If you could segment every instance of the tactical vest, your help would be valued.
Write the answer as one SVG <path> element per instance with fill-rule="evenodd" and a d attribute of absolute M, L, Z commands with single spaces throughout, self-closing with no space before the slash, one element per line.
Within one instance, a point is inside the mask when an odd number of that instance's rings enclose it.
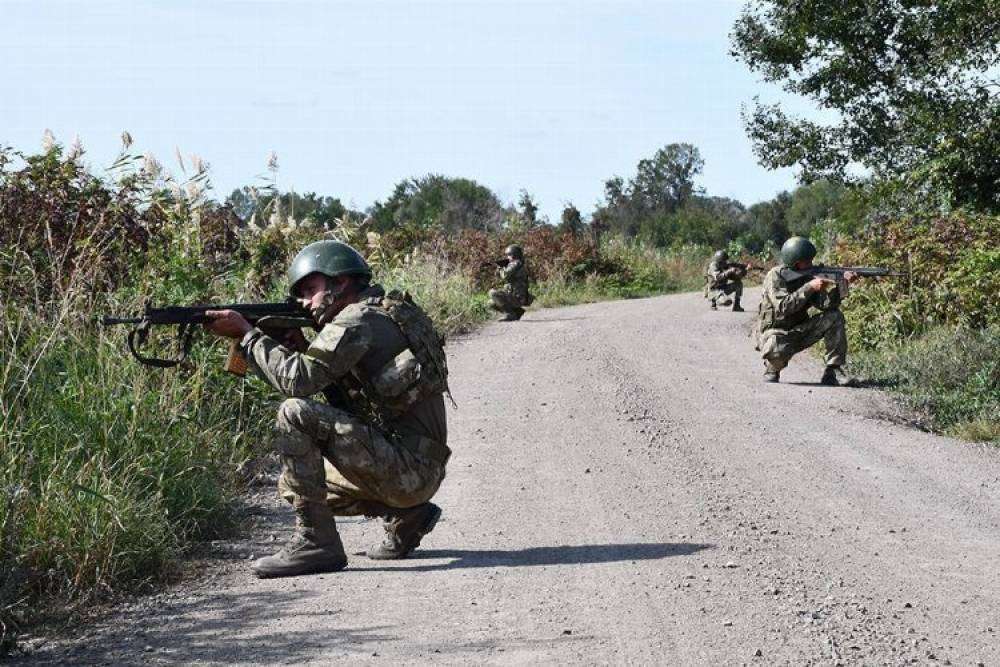
<path fill-rule="evenodd" d="M 790 329 L 806 321 L 809 317 L 808 308 L 782 320 L 778 318 L 775 306 L 766 295 L 761 300 L 758 311 L 758 329 L 761 334 L 770 329 Z M 838 290 L 831 293 L 814 293 L 809 298 L 809 307 L 822 311 L 832 310 L 839 307 L 841 299 Z M 784 266 L 777 269 L 789 293 L 797 291 L 811 280 L 813 276 L 793 273 Z"/>
<path fill-rule="evenodd" d="M 421 401 L 436 394 L 450 394 L 447 378 L 448 371 L 444 348 L 445 341 L 424 311 L 414 303 L 409 293 L 393 290 L 383 296 L 372 296 L 364 304 L 384 311 L 402 331 L 408 346 L 387 363 L 374 377 L 366 378 L 354 372 L 344 388 L 351 402 L 386 428 L 387 422 L 404 414 Z"/>

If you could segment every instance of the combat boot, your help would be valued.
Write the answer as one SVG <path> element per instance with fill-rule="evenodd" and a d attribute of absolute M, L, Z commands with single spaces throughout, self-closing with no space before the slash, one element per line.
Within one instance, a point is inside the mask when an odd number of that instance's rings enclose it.
<path fill-rule="evenodd" d="M 772 383 L 778 383 L 780 380 L 780 372 L 776 370 L 766 369 L 763 377 L 765 382 Z"/>
<path fill-rule="evenodd" d="M 434 504 L 428 502 L 409 509 L 393 509 L 383 520 L 383 526 L 386 532 L 386 537 L 382 543 L 371 548 L 367 553 L 369 558 L 379 560 L 402 559 L 409 555 L 420 544 L 421 538 L 433 530 L 442 513 L 441 508 Z"/>
<path fill-rule="evenodd" d="M 744 308 L 742 308 L 741 304 L 739 299 L 735 299 L 732 308 L 732 312 L 745 312 Z"/>
<path fill-rule="evenodd" d="M 523 308 L 519 307 L 515 309 L 514 316 L 514 320 L 520 320 L 526 312 Z"/>
<path fill-rule="evenodd" d="M 715 310 L 717 310 L 717 304 L 716 299 L 711 299 L 710 302 L 710 309 L 714 311 Z"/>
<path fill-rule="evenodd" d="M 260 578 L 286 577 L 343 570 L 347 564 L 347 558 L 330 507 L 324 503 L 297 501 L 294 505 L 296 516 L 296 528 L 295 533 L 286 545 L 276 554 L 258 559 L 252 566 L 254 573 Z"/>
<path fill-rule="evenodd" d="M 507 311 L 498 321 L 504 322 L 508 322 L 515 321 L 519 319 L 519 317 L 515 311 Z"/>
<path fill-rule="evenodd" d="M 827 366 L 821 378 L 820 383 L 827 386 L 837 386 L 854 387 L 858 385 L 857 379 L 846 373 L 841 366 Z"/>

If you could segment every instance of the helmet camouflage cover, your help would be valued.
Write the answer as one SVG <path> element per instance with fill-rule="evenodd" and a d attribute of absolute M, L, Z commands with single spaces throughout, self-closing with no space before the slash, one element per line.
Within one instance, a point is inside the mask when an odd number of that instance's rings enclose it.
<path fill-rule="evenodd" d="M 324 240 L 309 244 L 299 252 L 293 260 L 288 271 L 289 289 L 290 293 L 295 296 L 297 284 L 310 273 L 319 273 L 331 278 L 346 275 L 359 275 L 371 277 L 371 269 L 363 257 L 352 247 L 339 241 Z"/>
<path fill-rule="evenodd" d="M 712 260 L 716 262 L 724 262 L 728 260 L 728 253 L 724 250 L 719 250 L 714 253 Z"/>
<path fill-rule="evenodd" d="M 800 236 L 794 236 L 785 241 L 781 249 L 780 255 L 782 263 L 787 266 L 792 267 L 797 261 L 811 260 L 816 256 L 817 250 L 814 244 L 807 238 Z"/>

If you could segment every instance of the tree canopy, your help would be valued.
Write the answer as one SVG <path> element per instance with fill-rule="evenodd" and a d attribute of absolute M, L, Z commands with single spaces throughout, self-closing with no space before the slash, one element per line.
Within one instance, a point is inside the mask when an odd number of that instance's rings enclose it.
<path fill-rule="evenodd" d="M 445 231 L 454 231 L 465 228 L 474 228 L 484 230 L 497 230 L 502 226 L 505 214 L 504 208 L 498 197 L 488 188 L 470 179 L 449 177 L 432 174 L 423 177 L 405 180 L 397 184 L 389 198 L 384 202 L 376 202 L 370 211 L 376 230 L 381 231 L 409 225 L 424 227 L 438 226 Z"/>
<path fill-rule="evenodd" d="M 853 165 L 860 165 L 879 178 L 902 180 L 929 193 L 940 193 L 945 204 L 1000 211 L 1000 165 L 995 148 L 1000 144 L 1000 82 L 996 79 L 1000 57 L 1000 2 L 979 0 L 759 0 L 746 5 L 731 34 L 733 54 L 768 81 L 782 84 L 785 90 L 812 100 L 822 110 L 831 112 L 838 120 L 825 123 L 793 117 L 780 106 L 757 103 L 743 118 L 759 159 L 769 168 L 799 165 L 806 181 L 822 176 L 847 178 Z"/>

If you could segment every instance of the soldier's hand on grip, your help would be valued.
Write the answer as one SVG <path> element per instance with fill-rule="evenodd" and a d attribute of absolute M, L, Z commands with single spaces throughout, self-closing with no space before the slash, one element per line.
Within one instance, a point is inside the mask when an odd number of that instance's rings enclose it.
<path fill-rule="evenodd" d="M 233 310 L 210 310 L 205 312 L 205 317 L 208 318 L 204 325 L 206 329 L 218 336 L 235 339 L 241 338 L 253 328 L 241 314 Z"/>

